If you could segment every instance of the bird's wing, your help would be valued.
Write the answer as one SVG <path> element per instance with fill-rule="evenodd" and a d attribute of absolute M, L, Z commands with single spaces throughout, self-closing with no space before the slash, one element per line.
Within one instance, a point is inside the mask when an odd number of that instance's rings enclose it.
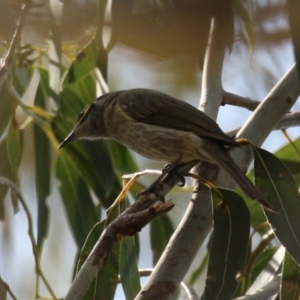
<path fill-rule="evenodd" d="M 238 143 L 224 133 L 215 122 L 202 112 L 186 102 L 179 100 L 167 95 L 153 90 L 143 89 L 136 89 L 132 90 L 124 91 L 118 95 L 118 102 L 121 106 L 123 110 L 128 116 L 136 121 L 153 125 L 166 127 L 194 133 L 199 136 L 213 139 L 225 145 L 238 146 Z"/>

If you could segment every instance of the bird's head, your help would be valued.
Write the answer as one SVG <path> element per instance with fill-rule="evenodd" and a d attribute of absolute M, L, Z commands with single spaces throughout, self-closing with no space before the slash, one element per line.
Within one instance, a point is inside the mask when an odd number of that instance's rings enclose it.
<path fill-rule="evenodd" d="M 80 139 L 95 139 L 103 137 L 107 137 L 106 128 L 104 123 L 103 112 L 103 103 L 105 100 L 105 98 L 100 97 L 91 104 L 86 106 L 81 112 L 78 117 L 78 118 L 74 127 L 70 133 L 63 141 L 59 146 L 58 149 L 62 148 L 62 147 L 71 142 Z"/>

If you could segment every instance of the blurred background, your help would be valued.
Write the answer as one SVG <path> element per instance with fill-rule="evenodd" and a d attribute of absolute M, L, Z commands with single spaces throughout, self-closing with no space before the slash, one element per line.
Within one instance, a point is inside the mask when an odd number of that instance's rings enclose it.
<path fill-rule="evenodd" d="M 113 0 L 112 10 L 107 12 L 108 18 L 104 27 L 108 36 L 113 32 L 114 45 L 109 54 L 107 69 L 107 83 L 110 91 L 140 87 L 156 89 L 188 102 L 197 107 L 199 103 L 201 90 L 202 66 L 208 35 L 212 8 L 208 0 L 171 1 Z M 233 24 L 226 23 L 227 12 L 220 6 L 220 15 L 224 14 L 226 28 L 223 40 L 228 46 L 223 69 L 223 86 L 226 91 L 260 101 L 267 95 L 270 90 L 293 64 L 294 58 L 284 0 L 241 1 L 249 13 L 251 24 L 237 12 Z M 30 243 L 27 232 L 27 219 L 22 209 L 15 215 L 7 195 L 4 202 L 5 220 L 0 223 L 0 272 L 2 279 L 6 281 L 18 299 L 29 300 L 35 298 L 35 266 Z M 45 274 L 56 295 L 60 298 L 64 296 L 71 283 L 77 247 L 65 216 L 65 210 L 58 191 L 59 181 L 54 177 L 51 183 L 51 192 L 47 200 L 50 216 L 48 236 L 44 243 L 41 264 Z M 97 4 L 95 0 L 64 0 L 63 5 L 63 13 L 61 31 L 61 38 L 63 45 L 63 59 L 69 65 L 79 52 L 93 37 L 97 24 Z M 23 152 L 19 169 L 20 189 L 30 209 L 36 228 L 37 212 L 37 199 L 35 186 L 34 155 L 32 147 L 33 124 L 27 126 L 23 133 Z M 22 44 L 31 44 L 46 51 L 50 37 L 52 19 L 48 2 L 43 7 L 31 10 L 27 18 L 22 34 Z M 0 0 L 0 36 L 1 56 L 5 53 L 15 30 L 18 11 L 14 9 L 11 1 Z M 252 113 L 246 109 L 227 105 L 221 107 L 217 122 L 225 132 L 241 126 Z M 182 201 L 182 195 L 190 192 L 183 189 L 176 188 L 169 196 L 176 202 L 176 207 L 170 214 L 175 228 L 184 213 L 188 200 Z M 139 268 L 147 268 L 152 266 L 152 257 L 149 239 L 149 230 L 148 226 L 141 232 L 141 250 Z M 277 131 L 271 134 L 262 147 L 272 152 L 287 143 L 281 132 Z M 163 165 L 133 154 L 138 164 L 138 169 L 161 169 Z M 32 80 L 23 98 L 31 104 L 35 96 L 37 83 Z M 293 139 L 300 136 L 299 129 L 289 129 L 288 133 Z M 141 180 L 146 185 L 152 182 L 154 176 L 147 176 Z M 47 290 L 41 283 L 40 294 L 49 298 Z M 116 299 L 124 299 L 119 289 Z M 231 36 L 231 26 L 235 27 L 235 34 Z M 299 110 L 300 106 L 298 102 L 292 110 Z M 85 99 L 87 103 L 94 99 Z M 200 257 L 195 265 L 199 264 Z"/>

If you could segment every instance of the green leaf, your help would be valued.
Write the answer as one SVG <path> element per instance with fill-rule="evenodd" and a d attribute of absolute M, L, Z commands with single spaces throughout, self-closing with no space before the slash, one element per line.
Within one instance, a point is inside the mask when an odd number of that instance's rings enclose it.
<path fill-rule="evenodd" d="M 94 166 L 97 171 L 99 177 L 99 181 L 105 188 L 106 195 L 110 194 L 112 190 L 115 186 L 116 175 L 112 164 L 112 160 L 110 151 L 106 141 L 102 140 L 95 140 L 93 141 L 85 141 L 83 145 L 88 155 Z"/>
<path fill-rule="evenodd" d="M 169 241 L 174 231 L 174 227 L 168 215 L 163 215 L 158 218 L 155 218 L 150 224 L 150 240 L 153 258 L 153 265 L 155 265 L 159 259 L 161 255 Z"/>
<path fill-rule="evenodd" d="M 251 283 L 253 283 L 259 275 L 266 267 L 270 262 L 278 249 L 274 247 L 269 247 L 271 248 L 266 249 L 257 259 L 254 264 L 251 273 Z"/>
<path fill-rule="evenodd" d="M 65 86 L 78 81 L 90 74 L 96 67 L 97 60 L 95 45 L 92 41 L 79 53 L 69 69 L 69 70 L 64 79 L 63 86 Z"/>
<path fill-rule="evenodd" d="M 300 156 L 299 154 L 291 144 L 287 144 L 276 152 L 275 154 L 288 168 L 294 176 L 295 179 L 298 185 L 299 188 L 300 186 Z M 300 150 L 300 138 L 299 138 L 294 141 L 293 140 L 295 147 L 299 148 Z"/>
<path fill-rule="evenodd" d="M 121 173 L 128 173 L 126 172 L 132 173 L 136 172 L 138 169 L 137 165 L 131 153 L 128 148 L 121 144 L 113 140 L 110 140 L 109 142 L 110 150 L 111 154 L 112 152 L 112 158 L 115 169 L 116 169 Z"/>
<path fill-rule="evenodd" d="M 250 229 L 250 217 L 248 209 L 241 197 L 237 194 L 225 189 L 218 189 L 223 194 L 221 195 L 212 189 L 212 196 L 215 204 L 214 207 L 214 229 L 210 249 L 210 255 L 207 274 L 206 283 L 203 300 L 223 299 L 222 300 L 230 299 L 238 285 L 236 278 L 237 273 L 242 270 L 245 262 Z"/>
<path fill-rule="evenodd" d="M 259 274 L 249 289 L 248 288 L 247 294 L 252 294 L 257 293 L 270 281 L 276 276 L 284 258 L 285 250 L 283 246 L 280 246 L 272 257 L 269 261 L 267 265 Z"/>
<path fill-rule="evenodd" d="M 20 132 L 17 128 L 17 127 L 16 123 L 14 119 L 12 119 L 9 126 L 8 130 L 7 139 L 7 151 L 11 168 L 12 171 L 14 175 L 14 177 L 17 177 L 17 173 L 19 166 L 21 158 L 22 153 L 22 149 Z"/>
<path fill-rule="evenodd" d="M 121 241 L 120 254 L 120 273 L 121 281 L 125 295 L 127 300 L 134 299 L 136 295 L 137 295 L 141 288 L 137 262 L 137 254 L 135 242 L 135 237 L 128 237 Z"/>
<path fill-rule="evenodd" d="M 0 142 L 0 162 L 1 160 L 0 169 L 0 176 L 2 176 L 10 179 L 13 181 L 15 181 L 13 176 L 13 172 L 11 168 L 7 151 L 7 141 L 8 140 L 4 139 Z M 7 186 L 3 185 L 0 185 L 0 220 L 4 220 L 5 218 L 4 205 L 3 203 L 8 190 Z M 16 206 L 15 208 L 15 212 L 17 210 Z"/>
<path fill-rule="evenodd" d="M 136 295 L 137 295 L 141 288 L 140 283 L 140 278 L 138 270 L 138 257 L 137 248 L 135 242 L 135 236 L 130 236 L 123 239 L 120 243 L 120 261 L 119 259 L 120 280 L 127 300 L 134 299 Z M 125 200 L 120 203 L 121 211 L 122 212 L 130 205 L 126 198 Z"/>
<path fill-rule="evenodd" d="M 38 213 L 37 236 L 37 244 L 40 252 L 44 240 L 47 236 L 48 232 L 49 220 L 49 211 L 46 202 L 47 198 L 50 193 L 51 163 L 50 143 L 47 136 L 41 128 L 35 123 L 34 126 L 34 148 L 35 154 L 34 158 L 35 160 L 35 179 L 38 204 Z M 35 105 L 39 107 L 46 108 L 46 103 L 45 94 L 43 93 L 43 89 L 40 84 L 37 89 L 35 100 Z"/>
<path fill-rule="evenodd" d="M 300 268 L 295 262 L 291 256 L 286 252 L 283 267 L 283 271 L 281 285 L 280 295 L 280 299 L 285 300 L 299 300 L 300 296 Z"/>
<path fill-rule="evenodd" d="M 80 171 L 64 151 L 61 151 L 58 157 L 56 167 L 56 175 L 60 182 L 60 191 L 66 211 L 68 219 L 72 232 L 74 235 L 78 248 L 82 247 L 91 229 L 98 220 L 96 209 L 91 198 L 86 182 L 82 179 L 82 175 Z"/>
<path fill-rule="evenodd" d="M 33 72 L 33 68 L 29 67 L 15 67 L 13 71 L 13 84 L 14 88 L 18 93 L 21 96 L 23 96 L 28 87 L 29 84 L 32 78 Z"/>
<path fill-rule="evenodd" d="M 109 207 L 112 203 L 118 194 L 121 190 L 120 184 L 115 174 L 114 174 L 113 178 L 107 178 L 103 179 L 103 176 L 111 176 L 111 171 L 102 169 L 100 172 L 98 168 L 100 165 L 107 166 L 108 162 L 103 160 L 108 158 L 99 156 L 99 155 L 95 158 L 93 158 L 98 160 L 97 164 L 89 157 L 83 146 L 83 145 L 86 142 L 76 141 L 67 146 L 58 152 L 64 152 L 73 162 L 78 170 L 81 174 L 82 178 L 93 190 L 101 202 L 105 207 Z M 64 125 L 65 125 L 62 118 L 57 117 L 53 120 L 52 125 L 53 130 L 59 141 L 61 141 L 67 136 L 68 132 Z M 91 147 L 95 147 L 95 151 L 100 147 L 105 147 L 104 141 L 94 141 L 91 143 Z M 113 180 L 113 189 L 111 190 L 106 188 L 103 182 L 108 182 L 109 180 Z M 106 150 L 99 150 L 101 154 L 101 152 Z"/>
<path fill-rule="evenodd" d="M 4 84 L 0 90 L 0 100 L 1 98 L 0 105 L 0 136 L 2 136 L 4 131 L 8 126 L 9 122 L 11 118 L 14 113 L 16 105 L 16 100 L 15 98 L 9 90 L 6 84 Z"/>
<path fill-rule="evenodd" d="M 282 244 L 292 256 L 299 265 L 300 263 L 300 229 L 299 225 L 300 205 L 300 195 L 294 179 L 292 175 L 285 165 L 277 158 L 272 154 L 264 150 L 255 147 L 255 177 L 256 185 L 269 200 L 278 214 L 272 213 L 266 210 L 265 213 L 273 229 L 275 234 Z"/>
<path fill-rule="evenodd" d="M 112 250 L 108 258 L 105 266 L 99 271 L 97 276 L 91 285 L 83 300 L 88 300 L 93 299 L 102 300 L 113 299 L 118 282 L 119 266 L 119 260 L 120 244 L 117 244 Z M 93 228 L 89 234 L 87 239 L 81 252 L 77 270 L 79 270 L 88 256 L 101 235 L 108 224 L 114 220 L 119 214 L 119 206 L 117 205 L 107 212 L 107 219 L 103 220 L 101 223 L 97 223 Z"/>

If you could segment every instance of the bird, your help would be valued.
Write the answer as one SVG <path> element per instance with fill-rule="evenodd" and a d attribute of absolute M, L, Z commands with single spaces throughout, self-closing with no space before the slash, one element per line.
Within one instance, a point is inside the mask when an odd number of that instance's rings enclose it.
<path fill-rule="evenodd" d="M 188 103 L 156 90 L 137 88 L 128 90 L 123 90 L 107 93 L 99 97 L 84 109 L 80 114 L 74 127 L 68 136 L 63 140 L 58 149 L 62 148 L 69 143 L 79 139 L 113 139 L 145 157 L 153 160 L 166 162 L 174 166 L 195 161 L 206 162 L 217 165 L 223 169 L 250 199 L 256 200 L 264 207 L 269 210 L 274 211 L 269 201 L 255 186 L 252 182 L 236 164 L 228 152 L 227 147 L 239 147 L 239 143 L 224 133 L 216 122 L 210 118 L 204 113 Z"/>

